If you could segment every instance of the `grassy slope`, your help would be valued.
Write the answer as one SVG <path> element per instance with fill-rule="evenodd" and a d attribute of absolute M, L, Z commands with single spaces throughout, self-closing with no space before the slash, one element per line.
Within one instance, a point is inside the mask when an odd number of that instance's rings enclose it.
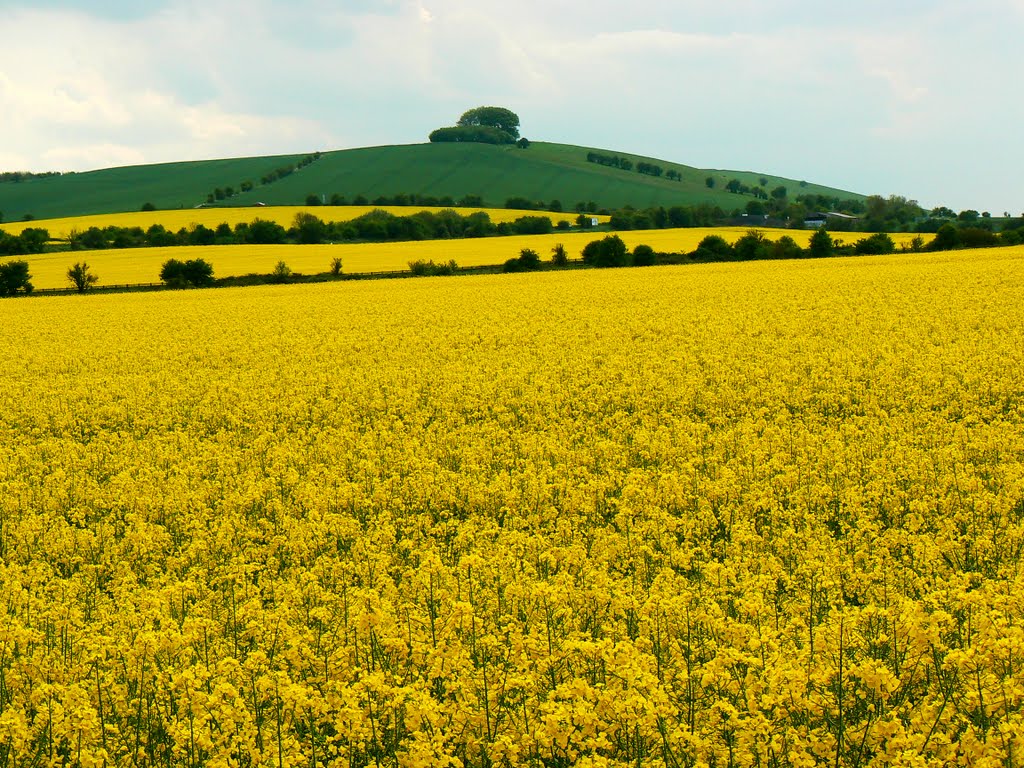
<path fill-rule="evenodd" d="M 681 173 L 682 181 L 669 181 L 586 162 L 587 147 L 535 142 L 527 150 L 478 144 L 419 144 L 355 149 L 326 152 L 321 159 L 290 176 L 231 199 L 232 205 L 271 204 L 298 205 L 310 194 L 377 197 L 399 193 L 417 193 L 458 198 L 473 193 L 491 204 L 501 205 L 508 197 L 519 196 L 540 201 L 560 200 L 567 209 L 582 201 L 593 201 L 604 207 L 713 203 L 729 210 L 744 206 L 751 197 L 732 195 L 722 188 L 733 176 L 755 185 L 761 174 L 697 169 L 661 160 L 599 150 L 603 154 L 618 154 L 636 161 L 646 160 Z M 120 168 L 41 179 L 17 184 L 0 184 L 0 208 L 7 222 L 17 220 L 28 212 L 38 218 L 137 210 L 146 201 L 163 208 L 194 207 L 216 187 L 239 187 L 243 181 L 258 182 L 262 175 L 302 157 L 298 155 L 194 162 Z M 780 184 L 787 186 L 792 196 L 802 192 L 823 192 L 858 198 L 852 193 L 766 175 L 769 190 Z M 717 179 L 717 189 L 708 189 L 704 181 L 709 174 Z"/>

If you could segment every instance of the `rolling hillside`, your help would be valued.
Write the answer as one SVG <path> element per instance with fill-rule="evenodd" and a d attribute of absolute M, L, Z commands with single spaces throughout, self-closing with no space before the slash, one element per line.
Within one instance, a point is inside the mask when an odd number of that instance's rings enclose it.
<path fill-rule="evenodd" d="M 495 206 L 514 196 L 539 201 L 559 200 L 569 211 L 578 202 L 593 202 L 602 207 L 713 204 L 728 210 L 742 208 L 751 197 L 732 194 L 723 189 L 729 179 L 738 178 L 750 186 L 766 177 L 768 190 L 783 184 L 791 193 L 820 193 L 858 198 L 858 194 L 755 172 L 704 170 L 656 159 L 596 149 L 602 154 L 615 154 L 637 163 L 646 161 L 677 172 L 680 180 L 659 178 L 587 162 L 588 147 L 536 142 L 528 148 L 474 144 L 419 144 L 342 150 L 323 153 L 319 159 L 269 184 L 259 181 L 282 167 L 298 164 L 305 155 L 286 155 L 124 167 L 13 182 L 0 183 L 0 211 L 8 223 L 28 216 L 43 218 L 139 210 L 147 201 L 162 209 L 191 208 L 204 203 L 214 188 L 238 188 L 250 181 L 254 189 L 223 201 L 221 205 L 299 205 L 312 193 L 329 199 L 331 195 L 378 197 L 406 193 L 458 199 L 472 194 Z M 709 175 L 717 180 L 712 190 L 704 182 Z"/>

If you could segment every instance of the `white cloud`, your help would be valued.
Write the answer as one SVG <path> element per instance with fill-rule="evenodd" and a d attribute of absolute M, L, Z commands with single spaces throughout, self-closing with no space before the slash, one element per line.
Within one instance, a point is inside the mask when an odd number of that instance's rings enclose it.
<path fill-rule="evenodd" d="M 1022 117 L 1013 80 L 1024 61 L 1013 24 L 1024 0 L 980 0 L 976 7 L 948 0 L 866 1 L 840 18 L 808 0 L 783 0 L 769 5 L 753 0 L 635 0 L 628 4 L 596 0 L 584 6 L 535 0 L 507 3 L 454 0 L 219 0 L 172 0 L 126 17 L 109 1 L 101 15 L 74 9 L 74 0 L 49 0 L 46 9 L 10 6 L 4 16 L 5 45 L 0 49 L 0 111 L 5 117 L 0 169 L 79 169 L 106 164 L 149 162 L 423 141 L 430 129 L 453 122 L 464 109 L 483 104 L 503 104 L 518 111 L 529 138 L 609 147 L 697 165 L 747 168 L 873 192 L 894 192 L 971 207 L 1024 209 L 1024 200 L 1004 170 L 1024 161 L 1013 132 Z M 970 164 L 953 155 L 972 146 Z"/>

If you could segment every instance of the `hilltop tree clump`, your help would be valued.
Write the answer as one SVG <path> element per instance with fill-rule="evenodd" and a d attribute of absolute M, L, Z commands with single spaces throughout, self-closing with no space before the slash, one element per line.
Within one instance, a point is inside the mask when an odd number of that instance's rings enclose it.
<path fill-rule="evenodd" d="M 455 126 L 439 128 L 430 133 L 429 138 L 430 142 L 469 142 L 499 144 L 513 144 L 519 139 L 519 117 L 513 111 L 500 107 L 479 107 L 465 111 Z"/>

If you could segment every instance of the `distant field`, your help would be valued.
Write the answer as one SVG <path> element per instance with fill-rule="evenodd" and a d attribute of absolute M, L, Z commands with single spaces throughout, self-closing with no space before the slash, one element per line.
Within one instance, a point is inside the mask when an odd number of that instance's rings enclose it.
<path fill-rule="evenodd" d="M 291 226 L 296 215 L 301 212 L 310 213 L 327 222 L 351 220 L 374 210 L 385 210 L 397 216 L 407 216 L 422 211 L 438 212 L 447 209 L 440 207 L 405 206 L 277 206 L 255 207 L 206 208 L 101 214 L 1 224 L 0 229 L 11 234 L 19 234 L 26 228 L 33 227 L 46 228 L 53 239 L 66 239 L 71 231 L 81 232 L 91 227 L 103 228 L 113 226 L 124 228 L 139 227 L 144 230 L 157 223 L 172 231 L 202 225 L 212 229 L 225 222 L 232 226 L 260 219 L 273 221 L 287 228 Z M 547 211 L 517 210 L 498 208 L 455 208 L 460 215 L 467 216 L 478 211 L 486 212 L 494 223 L 511 222 L 523 216 L 547 216 L 555 225 L 560 221 L 576 222 L 577 212 L 556 213 Z M 604 223 L 610 217 L 591 215 Z"/>
<path fill-rule="evenodd" d="M 191 210 L 217 188 L 239 190 L 245 181 L 255 184 L 252 190 L 229 199 L 236 204 L 299 205 L 311 194 L 328 198 L 337 193 L 351 199 L 363 194 L 369 199 L 403 193 L 458 199 L 477 194 L 489 205 L 502 205 L 510 197 L 523 197 L 535 201 L 559 200 L 569 210 L 578 202 L 593 202 L 606 208 L 712 204 L 729 211 L 742 208 L 754 197 L 728 193 L 723 187 L 733 177 L 755 187 L 763 177 L 769 190 L 785 185 L 791 196 L 820 193 L 847 198 L 863 198 L 856 193 L 753 171 L 705 170 L 662 159 L 596 148 L 597 153 L 627 158 L 635 164 L 645 161 L 680 174 L 677 181 L 604 166 L 586 161 L 591 148 L 536 141 L 527 149 L 479 144 L 417 144 L 325 151 L 318 160 L 270 184 L 260 184 L 260 180 L 283 166 L 300 163 L 304 155 L 227 159 L 108 169 L 0 184 L 0 209 L 6 221 L 19 221 L 27 214 L 38 219 L 88 214 L 137 211 L 147 202 L 161 209 Z M 712 189 L 705 186 L 708 176 L 716 182 Z"/>
<path fill-rule="evenodd" d="M 517 256 L 522 248 L 533 248 L 547 261 L 555 244 L 564 244 L 571 258 L 579 258 L 585 244 L 606 233 L 572 232 L 540 235 L 433 241 L 324 245 L 244 245 L 153 248 L 97 251 L 58 252 L 28 257 L 35 288 L 58 288 L 67 286 L 66 271 L 71 264 L 85 260 L 99 277 L 99 285 L 157 282 L 161 264 L 168 259 L 203 258 L 212 264 L 217 277 L 236 276 L 254 273 L 268 274 L 282 259 L 295 273 L 312 274 L 328 271 L 334 258 L 342 258 L 344 272 L 405 271 L 410 261 L 429 260 L 440 262 L 454 260 L 461 266 L 495 265 Z M 643 242 L 661 252 L 690 252 L 708 235 L 717 234 L 732 242 L 747 232 L 747 228 L 691 228 L 618 232 L 630 249 Z M 763 230 L 773 240 L 787 234 L 805 247 L 812 233 L 807 230 Z M 835 238 L 851 242 L 865 236 L 861 233 L 836 233 Z M 894 234 L 897 245 L 909 243 L 913 234 Z"/>

